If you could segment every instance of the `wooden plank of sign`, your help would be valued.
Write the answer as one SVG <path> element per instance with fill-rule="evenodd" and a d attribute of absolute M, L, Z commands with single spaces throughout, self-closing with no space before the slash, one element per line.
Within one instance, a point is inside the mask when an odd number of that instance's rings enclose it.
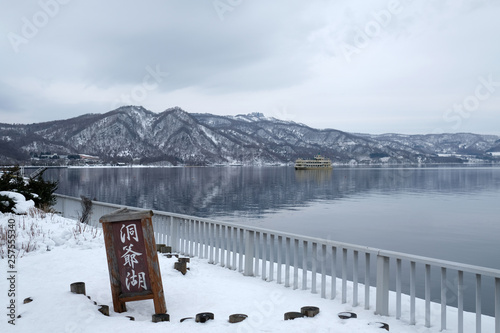
<path fill-rule="evenodd" d="M 100 222 L 102 223 L 107 255 L 109 272 L 113 300 L 114 312 L 126 312 L 126 302 L 148 299 L 153 299 L 156 314 L 166 313 L 167 309 L 165 303 L 164 294 L 154 236 L 154 232 L 151 219 L 153 211 L 132 212 L 125 208 L 101 217 Z M 124 291 L 124 286 L 122 281 L 126 281 L 120 274 L 120 268 L 118 255 L 123 253 L 126 248 L 120 248 L 120 232 L 118 225 L 125 226 L 135 225 L 137 232 L 137 237 L 141 238 L 134 244 L 140 248 L 134 248 L 137 252 L 144 253 L 145 257 L 148 274 L 145 275 L 147 280 L 146 284 L 147 290 L 135 290 L 131 292 Z M 136 263 L 144 267 L 144 263 L 140 263 L 136 261 Z M 122 273 L 124 272 L 123 267 L 121 267 Z M 133 245 L 129 245 L 130 250 Z M 126 286 L 130 289 L 130 284 Z"/>

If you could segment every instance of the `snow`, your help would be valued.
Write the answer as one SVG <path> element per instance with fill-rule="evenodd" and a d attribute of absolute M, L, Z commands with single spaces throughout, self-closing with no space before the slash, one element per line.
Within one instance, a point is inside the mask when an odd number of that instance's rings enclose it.
<path fill-rule="evenodd" d="M 219 144 L 219 142 L 215 136 L 211 133 L 210 133 L 206 127 L 200 127 L 203 132 L 215 145 Z"/>
<path fill-rule="evenodd" d="M 0 191 L 0 195 L 3 195 L 13 199 L 15 203 L 16 203 L 14 208 L 13 209 L 14 212 L 18 214 L 26 214 L 30 209 L 34 207 L 34 201 L 32 200 L 26 200 L 24 196 L 22 194 L 14 192 L 8 191 Z"/>
<path fill-rule="evenodd" d="M 19 252 L 16 260 L 17 282 L 16 290 L 17 318 L 14 326 L 10 325 L 6 316 L 8 282 L 6 278 L 0 279 L 0 303 L 4 313 L 1 317 L 0 332 L 156 332 L 160 330 L 179 332 L 299 332 L 378 333 L 385 332 L 372 323 L 384 322 L 389 324 L 391 332 L 410 333 L 439 333 L 439 313 L 433 307 L 432 328 L 424 328 L 423 313 L 417 312 L 417 325 L 409 325 L 408 320 L 397 320 L 393 317 L 382 317 L 374 314 L 374 309 L 364 310 L 364 306 L 352 307 L 352 301 L 342 304 L 339 296 L 336 300 L 323 299 L 309 291 L 294 290 L 272 282 L 267 282 L 257 277 L 245 277 L 241 273 L 208 263 L 206 259 L 192 258 L 186 276 L 173 269 L 175 257 L 158 256 L 170 322 L 154 323 L 150 319 L 154 312 L 153 301 L 149 300 L 127 303 L 127 312 L 117 314 L 113 310 L 106 255 L 102 231 L 56 215 L 32 211 L 29 215 L 0 214 L 0 233 L 5 233 L 9 219 L 15 219 L 17 231 L 16 246 Z M 314 318 L 306 318 L 284 321 L 284 312 L 299 311 L 304 306 L 318 306 L 321 312 Z M 213 312 L 216 318 L 203 324 L 189 320 L 181 323 L 179 319 L 196 316 L 199 312 Z M 72 294 L 69 289 L 72 282 L 85 282 L 87 296 Z M 229 315 L 238 313 L 248 314 L 248 318 L 242 322 L 234 324 L 228 322 Z M 0 261 L 3 271 L 7 272 L 6 245 L 1 243 Z M 474 331 L 473 314 L 466 313 L 465 333 Z M 344 320 L 338 318 L 337 314 L 346 311 L 354 311 L 359 318 Z M 483 320 L 483 332 L 493 332 L 492 320 Z M 99 305 L 109 305 L 110 317 L 105 316 L 98 312 Z M 447 332 L 457 332 L 454 319 L 448 326 Z M 404 299 L 403 315 L 408 316 L 409 301 Z M 450 309 L 449 318 L 456 317 L 456 309 Z M 34 301 L 23 305 L 23 300 L 30 296 Z M 131 316 L 136 319 L 132 322 L 127 316 Z M 32 247 L 26 252 L 28 243 Z"/>

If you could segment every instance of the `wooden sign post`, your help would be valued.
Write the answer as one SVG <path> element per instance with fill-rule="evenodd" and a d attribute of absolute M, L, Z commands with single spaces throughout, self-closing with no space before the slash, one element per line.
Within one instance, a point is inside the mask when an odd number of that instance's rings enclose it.
<path fill-rule="evenodd" d="M 166 307 L 163 288 L 157 254 L 151 217 L 154 213 L 150 211 L 131 211 L 125 208 L 103 216 L 99 219 L 102 225 L 105 242 L 111 287 L 114 311 L 120 313 L 126 311 L 126 302 L 150 299 L 154 301 L 155 314 L 166 314 Z"/>

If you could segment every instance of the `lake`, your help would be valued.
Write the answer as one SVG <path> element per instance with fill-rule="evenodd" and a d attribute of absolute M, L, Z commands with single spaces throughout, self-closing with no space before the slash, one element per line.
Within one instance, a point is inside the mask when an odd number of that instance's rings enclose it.
<path fill-rule="evenodd" d="M 336 167 L 332 170 L 311 170 L 295 171 L 293 167 L 270 167 L 103 168 L 48 169 L 43 178 L 60 181 L 58 193 L 77 197 L 81 195 L 100 201 L 172 212 L 252 225 L 261 227 L 407 253 L 500 269 L 500 166 L 368 167 Z M 490 307 L 491 298 L 486 294 L 484 307 Z M 450 277 L 450 284 L 457 283 Z M 471 310 L 472 303 L 465 306 Z"/>
<path fill-rule="evenodd" d="M 337 167 L 332 170 L 310 170 L 296 171 L 291 167 L 107 168 L 84 168 L 50 169 L 44 174 L 46 179 L 59 180 L 58 193 L 74 196 L 83 195 L 100 201 L 255 225 L 262 227 L 386 249 L 491 267 L 500 269 L 499 243 L 500 229 L 500 167 L 451 167 L 434 167 L 402 168 L 374 167 Z"/>

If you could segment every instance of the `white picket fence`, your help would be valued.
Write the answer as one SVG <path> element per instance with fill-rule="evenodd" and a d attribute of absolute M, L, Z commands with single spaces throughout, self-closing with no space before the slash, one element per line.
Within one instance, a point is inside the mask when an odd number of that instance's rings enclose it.
<path fill-rule="evenodd" d="M 455 295 L 457 302 L 457 326 L 460 333 L 464 332 L 464 289 L 471 287 L 464 284 L 464 276 L 474 281 L 476 313 L 476 333 L 481 333 L 483 313 L 481 295 L 486 282 L 492 284 L 489 288 L 494 291 L 495 333 L 500 333 L 500 270 L 423 257 L 299 235 L 161 211 L 154 211 L 153 224 L 156 242 L 171 246 L 173 251 L 185 255 L 203 258 L 214 264 L 241 272 L 247 276 L 260 276 L 263 280 L 275 282 L 296 289 L 309 290 L 313 293 L 319 293 L 322 298 L 334 299 L 339 296 L 344 304 L 350 299 L 353 307 L 362 306 L 366 309 L 374 308 L 377 314 L 402 319 L 402 297 L 410 298 L 409 318 L 403 318 L 416 325 L 416 313 L 425 313 L 425 327 L 431 327 L 431 286 L 437 271 L 440 282 L 440 330 L 447 329 L 447 309 L 449 305 L 449 294 Z M 81 199 L 57 194 L 57 203 L 54 208 L 65 217 L 78 219 L 81 208 Z M 94 201 L 90 224 L 99 227 L 99 217 L 125 206 Z M 417 302 L 417 289 L 420 276 L 416 273 L 423 273 L 424 302 Z M 370 287 L 376 288 L 376 300 L 370 299 Z M 457 284 L 451 286 L 447 279 L 456 276 Z M 409 296 L 403 295 L 403 286 L 408 286 Z M 389 309 L 389 302 L 395 302 L 395 312 Z M 137 207 L 126 207 L 132 210 L 145 210 Z M 337 296 L 337 280 L 341 283 Z M 360 290 L 365 294 L 360 296 Z"/>

